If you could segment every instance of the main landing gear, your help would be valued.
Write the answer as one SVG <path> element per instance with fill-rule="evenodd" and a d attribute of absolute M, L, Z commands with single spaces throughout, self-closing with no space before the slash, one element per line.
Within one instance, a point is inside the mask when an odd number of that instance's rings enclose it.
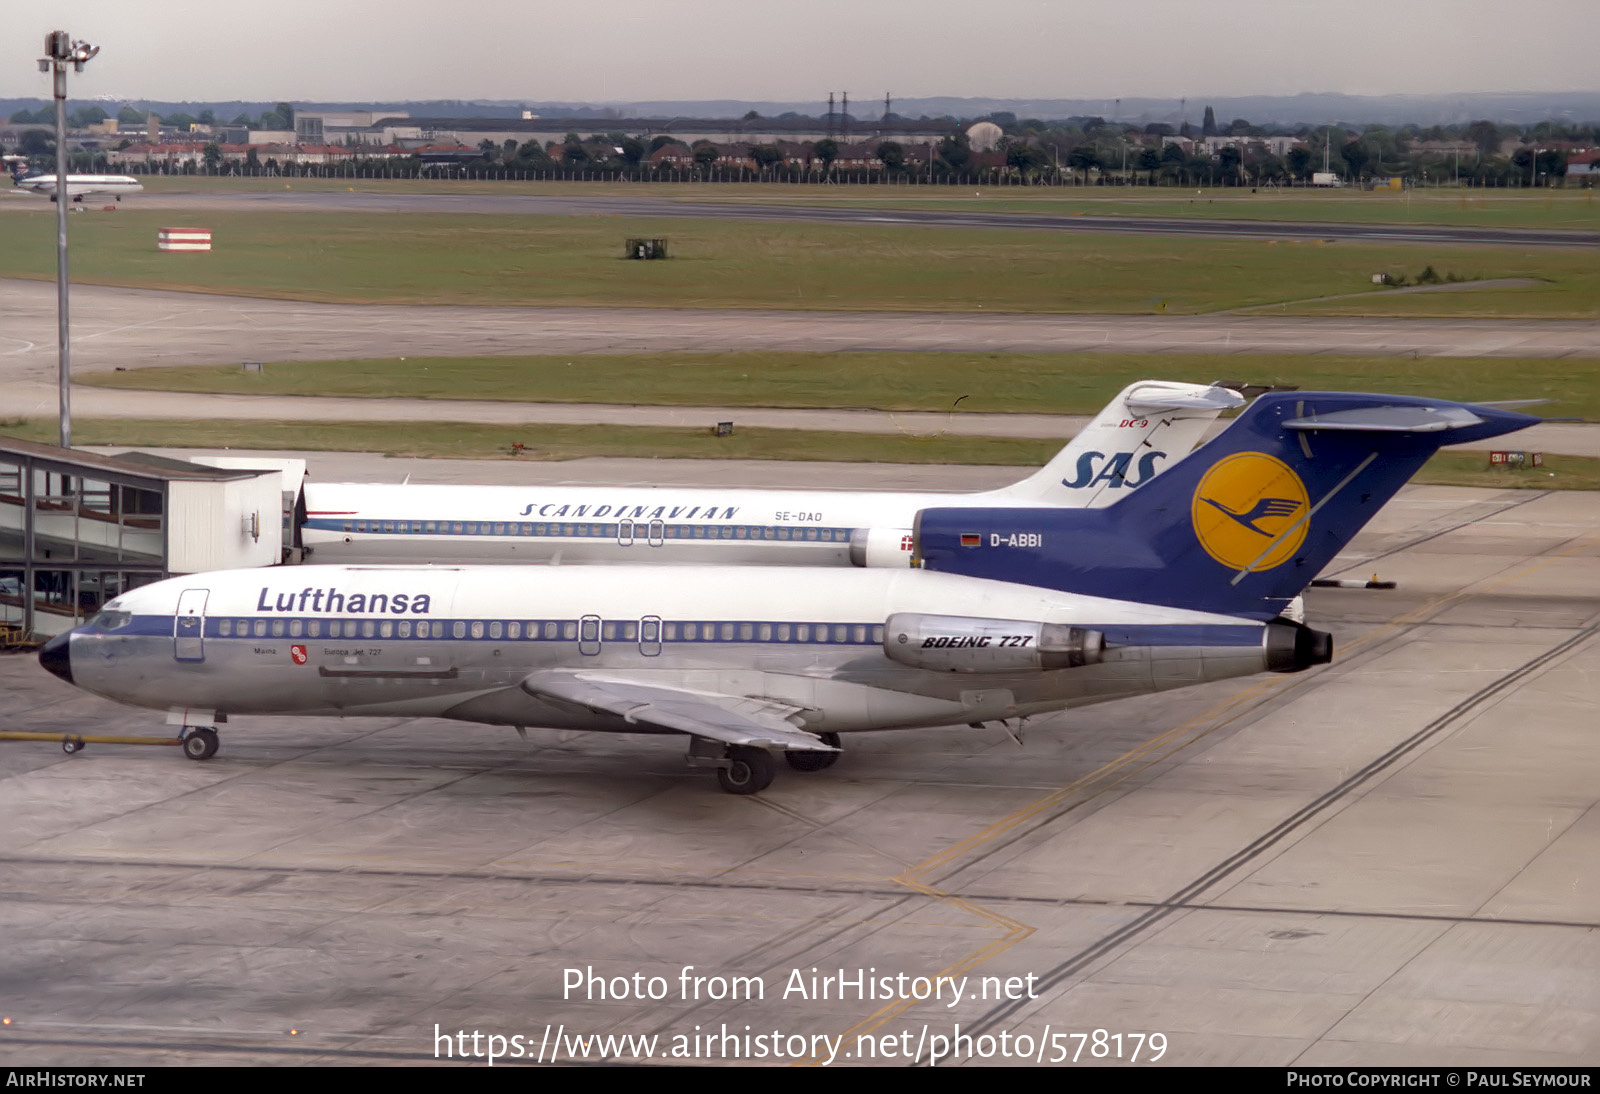
<path fill-rule="evenodd" d="M 731 794 L 746 795 L 757 793 L 771 784 L 775 773 L 775 764 L 772 754 L 764 749 L 747 746 L 730 746 L 727 751 L 726 765 L 718 767 L 717 774 L 719 783 L 723 790 Z"/>
<path fill-rule="evenodd" d="M 776 760 L 772 752 L 760 747 L 723 744 L 706 738 L 691 736 L 687 761 L 691 767 L 715 767 L 720 787 L 727 793 L 738 795 L 751 795 L 766 789 L 772 782 L 776 772 Z M 821 771 L 830 767 L 838 760 L 839 752 L 786 751 L 783 756 L 793 770 L 805 772 Z M 836 750 L 839 746 L 839 735 L 830 732 L 819 735 L 822 742 Z"/>

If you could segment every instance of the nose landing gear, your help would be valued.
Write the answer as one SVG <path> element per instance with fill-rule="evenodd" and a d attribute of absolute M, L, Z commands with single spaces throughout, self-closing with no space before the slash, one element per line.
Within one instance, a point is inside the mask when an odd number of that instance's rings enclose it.
<path fill-rule="evenodd" d="M 203 761 L 212 758 L 219 749 L 219 739 L 216 731 L 208 727 L 186 727 L 185 732 L 181 739 L 181 746 L 185 755 L 192 760 Z"/>

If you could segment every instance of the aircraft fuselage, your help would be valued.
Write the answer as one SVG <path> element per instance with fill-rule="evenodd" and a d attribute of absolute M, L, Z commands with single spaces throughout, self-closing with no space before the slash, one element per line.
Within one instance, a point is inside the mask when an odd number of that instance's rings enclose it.
<path fill-rule="evenodd" d="M 172 578 L 125 594 L 70 638 L 70 679 L 80 687 L 123 702 L 161 710 L 253 714 L 428 716 L 498 724 L 638 732 L 655 730 L 572 704 L 540 700 L 518 685 L 539 671 L 578 670 L 706 693 L 768 700 L 803 710 L 805 729 L 816 733 L 915 727 L 1011 718 L 1265 670 L 1269 626 L 1232 617 L 1165 609 L 915 570 L 792 570 L 780 580 L 761 568 L 440 568 L 304 566 Z M 894 660 L 885 648 L 906 639 L 888 624 L 907 615 L 1064 624 L 1105 633 L 1104 661 L 1063 670 L 983 671 L 994 651 L 940 648 L 938 656 L 975 671 L 932 670 Z"/>

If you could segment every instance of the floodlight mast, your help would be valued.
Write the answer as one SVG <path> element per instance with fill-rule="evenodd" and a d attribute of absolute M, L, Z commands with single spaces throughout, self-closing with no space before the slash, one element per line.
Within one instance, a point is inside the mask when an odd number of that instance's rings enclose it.
<path fill-rule="evenodd" d="M 58 281 L 58 303 L 60 447 L 71 447 L 70 408 L 70 352 L 68 286 L 67 214 L 68 210 L 66 132 L 66 65 L 72 65 L 75 72 L 81 73 L 85 63 L 99 53 L 99 48 L 71 38 L 66 31 L 52 31 L 45 38 L 45 56 L 39 60 L 40 72 L 53 72 L 53 91 L 55 106 Z"/>

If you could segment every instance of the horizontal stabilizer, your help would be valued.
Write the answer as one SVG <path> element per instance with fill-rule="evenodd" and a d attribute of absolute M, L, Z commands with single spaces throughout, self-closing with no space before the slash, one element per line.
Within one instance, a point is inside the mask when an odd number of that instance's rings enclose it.
<path fill-rule="evenodd" d="M 1530 398 L 1528 399 L 1500 400 L 1481 400 L 1473 402 L 1467 405 L 1498 409 L 1514 409 L 1522 407 L 1547 404 L 1556 401 L 1550 398 Z"/>
<path fill-rule="evenodd" d="M 1229 388 L 1214 386 L 1206 389 L 1189 391 L 1169 390 L 1153 387 L 1135 389 L 1125 401 L 1130 411 L 1140 415 L 1148 415 L 1168 411 L 1220 411 L 1239 408 L 1246 402 L 1243 396 Z"/>
<path fill-rule="evenodd" d="M 519 684 L 522 690 L 536 698 L 550 698 L 618 716 L 631 723 L 643 723 L 727 743 L 786 751 L 838 751 L 790 722 L 787 715 L 798 714 L 801 709 L 769 700 L 732 695 L 716 695 L 631 680 L 621 676 L 559 671 L 533 672 Z"/>
<path fill-rule="evenodd" d="M 1283 428 L 1296 431 L 1331 430 L 1359 432 L 1428 433 L 1479 425 L 1485 420 L 1463 406 L 1413 406 L 1373 406 L 1290 419 L 1283 422 Z"/>

